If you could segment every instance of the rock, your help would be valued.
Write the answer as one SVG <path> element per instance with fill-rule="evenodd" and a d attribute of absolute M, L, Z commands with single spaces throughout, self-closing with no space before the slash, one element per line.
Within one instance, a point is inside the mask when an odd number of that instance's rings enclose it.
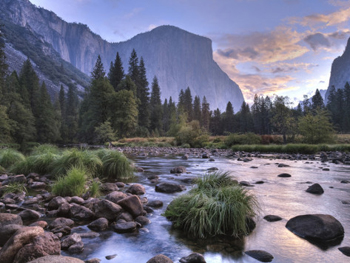
<path fill-rule="evenodd" d="M 88 225 L 88 229 L 89 228 L 94 231 L 103 231 L 107 229 L 108 227 L 108 220 L 105 218 L 100 218 L 92 222 Z"/>
<path fill-rule="evenodd" d="M 291 166 L 281 163 L 279 164 L 278 165 L 279 168 L 284 167 L 289 167 Z"/>
<path fill-rule="evenodd" d="M 140 200 L 137 196 L 133 195 L 131 196 L 129 196 L 119 201 L 118 203 L 121 207 L 127 211 L 134 217 L 135 217 L 139 216 L 143 214 L 143 207 Z"/>
<path fill-rule="evenodd" d="M 30 184 L 29 187 L 30 188 L 35 190 L 44 189 L 47 187 L 47 184 L 43 182 L 34 182 Z"/>
<path fill-rule="evenodd" d="M 321 214 L 306 214 L 308 215 L 303 215 L 295 217 L 289 220 L 286 225 L 286 228 L 298 236 L 302 238 L 310 240 L 326 242 L 334 239 L 338 239 L 343 238 L 344 234 L 344 229 L 340 222 L 331 215 Z"/>
<path fill-rule="evenodd" d="M 287 178 L 287 177 L 291 177 L 291 175 L 287 173 L 281 173 L 283 174 L 279 174 L 278 177 Z"/>
<path fill-rule="evenodd" d="M 188 155 L 186 154 L 182 156 L 181 159 L 184 160 L 188 160 Z"/>
<path fill-rule="evenodd" d="M 69 248 L 70 246 L 75 244 L 76 243 L 81 241 L 81 236 L 79 234 L 75 233 L 72 234 L 67 236 L 63 239 L 62 238 L 61 245 L 62 250 L 65 250 Z"/>
<path fill-rule="evenodd" d="M 116 257 L 118 255 L 116 254 L 112 254 L 114 255 L 109 255 L 105 257 L 107 260 L 110 260 Z"/>
<path fill-rule="evenodd" d="M 255 184 L 264 184 L 265 182 L 261 180 L 257 181 L 256 180 Z"/>
<path fill-rule="evenodd" d="M 157 255 L 153 257 L 145 263 L 173 263 L 173 261 L 171 259 L 164 255 L 160 254 L 158 255 Z"/>
<path fill-rule="evenodd" d="M 3 246 L 11 237 L 15 232 L 23 227 L 22 225 L 14 224 L 10 224 L 0 227 L 0 246 Z"/>
<path fill-rule="evenodd" d="M 134 167 L 135 171 L 138 172 L 144 172 L 144 169 L 141 167 L 136 167 L 138 166 Z"/>
<path fill-rule="evenodd" d="M 26 178 L 22 173 L 21 175 L 9 176 L 7 180 L 3 182 L 3 184 L 4 186 L 6 181 L 7 183 L 5 184 L 18 183 L 26 183 L 27 179 Z"/>
<path fill-rule="evenodd" d="M 57 218 L 52 222 L 50 223 L 49 228 L 52 229 L 59 227 L 66 227 L 64 226 L 72 227 L 74 225 L 74 221 L 70 219 L 66 218 Z"/>
<path fill-rule="evenodd" d="M 91 231 L 89 232 L 79 233 L 79 234 L 83 240 L 84 237 L 85 238 L 92 239 L 100 236 L 100 234 L 96 232 Z"/>
<path fill-rule="evenodd" d="M 208 159 L 209 158 L 209 154 L 207 153 L 203 153 L 202 156 L 203 159 Z"/>
<path fill-rule="evenodd" d="M 52 198 L 48 205 L 48 210 L 56 210 L 64 203 L 68 203 L 66 199 L 60 196 L 59 196 Z"/>
<path fill-rule="evenodd" d="M 180 166 L 176 167 L 170 170 L 170 173 L 185 173 L 186 172 L 186 168 L 183 166 Z"/>
<path fill-rule="evenodd" d="M 171 193 L 180 192 L 186 190 L 186 188 L 185 186 L 173 183 L 169 183 L 163 182 L 165 183 L 161 183 L 157 185 L 156 184 L 155 191 L 158 192 L 167 193 Z"/>
<path fill-rule="evenodd" d="M 18 215 L 6 213 L 0 213 L 0 228 L 6 225 L 13 224 L 19 225 L 23 225 L 23 222 L 20 216 Z"/>
<path fill-rule="evenodd" d="M 26 245 L 19 250 L 15 258 L 14 263 L 24 263 L 44 256 L 51 255 L 60 255 L 61 251 L 61 246 L 59 238 L 51 232 L 45 232 L 44 234 L 36 236 L 31 243 Z"/>
<path fill-rule="evenodd" d="M 216 160 L 214 158 L 210 158 L 209 161 L 214 162 Z"/>
<path fill-rule="evenodd" d="M 43 228 L 46 228 L 48 224 L 46 221 L 39 221 L 35 222 L 29 225 L 32 226 L 39 226 Z"/>
<path fill-rule="evenodd" d="M 24 221 L 36 220 L 39 219 L 41 216 L 41 214 L 36 211 L 28 209 L 22 211 L 18 214 L 22 219 Z"/>
<path fill-rule="evenodd" d="M 105 183 L 101 185 L 100 190 L 103 192 L 110 192 L 117 191 L 119 190 L 118 186 L 114 183 Z"/>
<path fill-rule="evenodd" d="M 102 261 L 100 259 L 96 258 L 91 258 L 93 259 L 86 260 L 85 263 L 99 263 Z"/>
<path fill-rule="evenodd" d="M 80 205 L 84 204 L 85 200 L 82 198 L 77 196 L 73 196 L 70 201 L 71 203 L 75 203 Z"/>
<path fill-rule="evenodd" d="M 83 263 L 85 262 L 77 258 L 64 256 L 46 256 L 44 257 L 38 258 L 32 261 L 31 261 L 27 263 Z"/>
<path fill-rule="evenodd" d="M 186 257 L 182 257 L 179 262 L 182 263 L 206 263 L 206 262 L 202 254 L 197 253 L 194 253 L 190 254 L 190 255 Z"/>
<path fill-rule="evenodd" d="M 319 195 L 323 194 L 324 192 L 323 188 L 317 183 L 314 184 L 308 187 L 308 190 L 307 188 L 306 192 L 314 194 Z"/>
<path fill-rule="evenodd" d="M 78 242 L 72 245 L 68 248 L 68 252 L 71 253 L 81 253 L 84 249 L 84 244 L 81 240 L 80 242 Z"/>
<path fill-rule="evenodd" d="M 44 233 L 44 230 L 40 227 L 22 227 L 22 228 L 16 231 L 12 236 L 6 243 L 0 251 L 0 255 L 1 263 L 13 263 L 13 262 L 18 251 L 24 246 L 32 241 L 35 237 Z"/>
<path fill-rule="evenodd" d="M 255 186 L 246 181 L 241 181 L 240 180 L 239 185 L 249 187 L 253 187 Z"/>
<path fill-rule="evenodd" d="M 122 213 L 117 217 L 117 221 L 119 220 L 123 220 L 127 222 L 129 222 L 133 221 L 134 217 L 129 213 L 128 212 L 124 212 Z"/>
<path fill-rule="evenodd" d="M 90 209 L 83 206 L 77 204 L 73 204 L 70 209 L 70 217 L 75 219 L 82 220 L 89 220 L 93 218 L 94 216 L 94 214 Z"/>
<path fill-rule="evenodd" d="M 59 226 L 54 228 L 50 231 L 55 234 L 59 237 L 61 238 L 63 235 L 67 235 L 71 233 L 71 228 L 68 226 Z"/>
<path fill-rule="evenodd" d="M 102 199 L 96 203 L 93 204 L 93 213 L 94 211 L 96 217 L 99 218 L 103 217 L 110 221 L 115 220 L 117 217 L 122 211 L 122 207 L 119 205 L 107 200 Z"/>
<path fill-rule="evenodd" d="M 278 216 L 274 215 L 268 215 L 264 217 L 265 220 L 269 222 L 274 222 L 282 220 L 282 218 Z"/>
<path fill-rule="evenodd" d="M 32 197 L 34 198 L 29 198 L 24 201 L 23 205 L 31 205 L 35 204 L 39 202 L 39 199 L 36 197 Z"/>
<path fill-rule="evenodd" d="M 135 218 L 135 221 L 141 225 L 141 227 L 142 227 L 151 223 L 151 222 L 147 217 L 143 216 L 137 216 L 139 217 Z"/>
<path fill-rule="evenodd" d="M 345 255 L 349 257 L 350 257 L 350 247 L 348 246 L 344 247 L 341 247 L 337 249 L 340 251 Z"/>
<path fill-rule="evenodd" d="M 210 167 L 212 168 L 208 168 L 207 171 L 215 171 L 220 170 L 216 167 Z"/>
<path fill-rule="evenodd" d="M 57 216 L 62 217 L 69 217 L 70 214 L 71 204 L 67 203 L 63 203 L 63 205 L 62 203 L 57 211 Z"/>
<path fill-rule="evenodd" d="M 245 251 L 245 255 L 246 254 L 251 257 L 258 260 L 258 261 L 265 262 L 270 262 L 272 261 L 274 257 L 269 253 L 265 251 L 261 250 L 252 250 L 248 251 Z"/>
<path fill-rule="evenodd" d="M 133 185 L 129 187 L 129 189 L 125 192 L 130 193 L 134 195 L 141 195 L 145 194 L 146 191 L 145 190 L 144 186 L 143 186 L 140 184 L 133 184 Z"/>
<path fill-rule="evenodd" d="M 117 191 L 114 191 L 110 193 L 106 196 L 106 199 L 114 203 L 116 203 L 121 200 L 127 197 L 127 195 L 125 193 Z"/>
<path fill-rule="evenodd" d="M 149 202 L 148 201 L 147 206 L 155 208 L 159 208 L 163 206 L 163 202 L 160 200 L 154 200 Z"/>
<path fill-rule="evenodd" d="M 114 230 L 118 233 L 126 233 L 135 231 L 138 225 L 137 223 L 133 222 L 117 222 L 114 226 Z"/>
<path fill-rule="evenodd" d="M 124 188 L 125 187 L 125 183 L 121 182 L 116 182 L 116 185 L 120 188 Z"/>

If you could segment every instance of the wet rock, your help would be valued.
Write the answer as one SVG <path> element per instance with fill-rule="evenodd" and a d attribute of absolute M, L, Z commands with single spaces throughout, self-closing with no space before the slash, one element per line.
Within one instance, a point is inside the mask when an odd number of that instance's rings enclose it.
<path fill-rule="evenodd" d="M 100 234 L 96 232 L 91 231 L 89 232 L 80 233 L 78 234 L 82 237 L 80 238 L 85 238 L 92 239 L 97 237 L 101 235 Z"/>
<path fill-rule="evenodd" d="M 56 255 L 58 256 L 46 256 L 39 258 L 36 259 L 32 261 L 28 262 L 29 263 L 83 263 L 85 262 L 77 258 L 64 256 L 60 256 Z"/>
<path fill-rule="evenodd" d="M 119 205 L 124 209 L 130 213 L 134 218 L 143 214 L 143 207 L 140 200 L 137 196 L 133 195 L 131 196 L 129 196 L 119 201 L 118 204 Z"/>
<path fill-rule="evenodd" d="M 306 214 L 308 215 L 303 215 L 295 217 L 289 220 L 286 225 L 286 228 L 298 236 L 305 239 L 324 242 L 329 241 L 335 239 L 343 238 L 344 234 L 344 229 L 341 223 L 337 219 L 330 215 L 322 214 Z"/>
<path fill-rule="evenodd" d="M 148 213 L 153 213 L 154 211 L 151 207 L 145 206 L 142 208 Z"/>
<path fill-rule="evenodd" d="M 61 227 L 56 227 L 52 229 L 51 228 L 51 232 L 55 234 L 60 238 L 64 235 L 67 235 L 71 233 L 71 228 L 68 226 L 59 226 Z"/>
<path fill-rule="evenodd" d="M 256 180 L 255 184 L 264 184 L 265 182 L 261 180 L 257 181 Z"/>
<path fill-rule="evenodd" d="M 241 181 L 238 183 L 242 186 L 250 187 L 254 187 L 255 186 L 246 181 Z"/>
<path fill-rule="evenodd" d="M 85 263 L 99 263 L 102 261 L 100 259 L 96 258 L 91 258 L 93 259 L 86 260 Z"/>
<path fill-rule="evenodd" d="M 29 198 L 24 201 L 23 205 L 29 205 L 27 206 L 35 204 L 39 202 L 39 198 L 35 197 L 31 198 Z"/>
<path fill-rule="evenodd" d="M 154 200 L 149 202 L 148 201 L 147 206 L 155 208 L 159 208 L 163 206 L 163 202 L 160 200 Z"/>
<path fill-rule="evenodd" d="M 116 185 L 120 188 L 124 188 L 125 187 L 125 183 L 121 182 L 116 182 Z"/>
<path fill-rule="evenodd" d="M 70 217 L 73 218 L 80 220 L 89 220 L 93 218 L 94 216 L 94 214 L 90 209 L 83 206 L 77 204 L 73 204 L 70 209 Z"/>
<path fill-rule="evenodd" d="M 110 260 L 116 257 L 118 255 L 116 254 L 112 254 L 114 255 L 109 255 L 105 257 L 107 260 Z"/>
<path fill-rule="evenodd" d="M 22 225 L 14 224 L 10 224 L 0 227 L 0 246 L 3 246 L 11 237 L 15 232 L 23 227 Z"/>
<path fill-rule="evenodd" d="M 41 214 L 36 211 L 28 209 L 22 211 L 18 214 L 22 219 L 24 221 L 36 220 L 39 219 L 41 216 Z"/>
<path fill-rule="evenodd" d="M 50 211 L 46 211 L 46 217 L 53 218 L 53 217 L 57 217 L 58 215 L 58 210 L 52 210 Z"/>
<path fill-rule="evenodd" d="M 278 166 L 279 168 L 286 167 L 291 167 L 289 165 L 281 163 L 279 163 Z"/>
<path fill-rule="evenodd" d="M 68 203 L 66 199 L 60 196 L 59 196 L 52 198 L 48 205 L 48 210 L 56 210 L 64 203 Z"/>
<path fill-rule="evenodd" d="M 146 191 L 145 190 L 144 186 L 143 186 L 140 184 L 133 184 L 133 185 L 129 187 L 129 189 L 125 192 L 130 193 L 134 195 L 141 195 L 145 194 Z"/>
<path fill-rule="evenodd" d="M 212 168 L 208 168 L 207 171 L 215 171 L 220 170 L 216 167 L 210 167 Z"/>
<path fill-rule="evenodd" d="M 101 185 L 100 190 L 103 192 L 110 192 L 117 191 L 119 190 L 118 186 L 114 183 L 105 183 Z"/>
<path fill-rule="evenodd" d="M 157 175 L 152 175 L 146 178 L 149 180 L 158 180 L 159 178 L 159 176 Z"/>
<path fill-rule="evenodd" d="M 213 158 L 209 158 L 209 161 L 214 162 L 216 160 Z"/>
<path fill-rule="evenodd" d="M 32 226 L 39 226 L 43 228 L 46 228 L 48 224 L 46 221 L 39 221 L 35 222 L 29 225 Z"/>
<path fill-rule="evenodd" d="M 61 205 L 57 211 L 57 216 L 62 217 L 69 217 L 71 206 L 72 205 L 68 203 L 65 203 L 61 204 Z"/>
<path fill-rule="evenodd" d="M 341 180 L 341 182 L 339 183 L 347 184 L 350 182 L 347 180 Z"/>
<path fill-rule="evenodd" d="M 144 169 L 141 167 L 136 167 L 134 168 L 136 172 L 144 172 Z"/>
<path fill-rule="evenodd" d="M 88 225 L 88 229 L 89 228 L 94 231 L 103 231 L 107 229 L 108 227 L 108 220 L 105 218 L 100 218 L 92 222 Z"/>
<path fill-rule="evenodd" d="M 314 184 L 308 187 L 309 188 L 305 191 L 312 194 L 320 195 L 324 193 L 324 191 L 322 187 L 317 183 Z"/>
<path fill-rule="evenodd" d="M 122 212 L 122 208 L 121 206 L 110 201 L 104 199 L 99 201 L 98 202 L 93 204 L 93 213 L 94 211 L 96 217 L 99 218 L 105 218 L 110 221 L 115 220 L 120 213 Z"/>
<path fill-rule="evenodd" d="M 186 190 L 186 188 L 185 186 L 174 183 L 169 183 L 163 182 L 165 183 L 161 183 L 157 185 L 156 184 L 155 191 L 158 192 L 167 193 L 171 193 L 180 192 Z"/>
<path fill-rule="evenodd" d="M 202 254 L 197 253 L 194 253 L 190 254 L 190 255 L 186 257 L 182 257 L 179 262 L 182 263 L 206 263 L 206 262 Z"/>
<path fill-rule="evenodd" d="M 252 166 L 249 168 L 253 169 L 257 169 L 259 167 L 255 166 Z"/>
<path fill-rule="evenodd" d="M 350 247 L 348 246 L 344 247 L 341 247 L 337 249 L 340 251 L 345 255 L 349 257 L 350 257 Z"/>
<path fill-rule="evenodd" d="M 16 255 L 19 250 L 24 246 L 27 244 L 32 242 L 32 241 L 35 237 L 44 233 L 44 230 L 40 227 L 22 227 L 22 228 L 16 231 L 12 236 L 6 243 L 0 251 L 0 255 L 1 263 L 13 263 Z"/>
<path fill-rule="evenodd" d="M 84 204 L 85 200 L 82 198 L 77 196 L 73 196 L 70 201 L 71 203 L 75 203 L 80 205 Z"/>
<path fill-rule="evenodd" d="M 133 222 L 120 222 L 118 221 L 114 226 L 114 230 L 118 233 L 127 233 L 135 231 L 138 225 L 137 223 Z"/>
<path fill-rule="evenodd" d="M 79 234 L 75 233 L 72 234 L 67 236 L 63 239 L 62 238 L 61 245 L 62 250 L 64 250 L 68 249 L 68 248 L 76 243 L 81 241 L 81 236 Z"/>
<path fill-rule="evenodd" d="M 60 255 L 61 251 L 61 246 L 59 238 L 51 232 L 45 232 L 44 234 L 36 236 L 30 244 L 27 244 L 18 251 L 14 260 L 14 263 L 24 263 L 44 256 L 51 255 Z"/>
<path fill-rule="evenodd" d="M 160 254 L 158 255 L 157 255 L 153 257 L 145 263 L 173 263 L 173 261 L 171 259 L 164 255 Z"/>
<path fill-rule="evenodd" d="M 78 242 L 72 245 L 68 248 L 68 252 L 71 253 L 75 254 L 76 253 L 81 253 L 84 249 L 84 244 L 81 240 L 80 242 Z"/>
<path fill-rule="evenodd" d="M 14 214 L 4 213 L 0 213 L 0 228 L 6 225 L 12 224 L 23 225 L 23 222 L 20 216 Z"/>
<path fill-rule="evenodd" d="M 9 176 L 7 180 L 3 181 L 3 185 L 5 185 L 13 183 L 26 183 L 27 180 L 26 177 L 23 174 L 19 175 Z"/>
<path fill-rule="evenodd" d="M 207 153 L 203 153 L 202 156 L 203 159 L 208 159 L 209 158 L 209 154 Z"/>
<path fill-rule="evenodd" d="M 49 228 L 52 229 L 59 227 L 66 227 L 64 226 L 72 227 L 74 225 L 74 221 L 70 219 L 66 218 L 57 218 L 52 222 L 50 223 Z"/>
<path fill-rule="evenodd" d="M 126 212 L 121 213 L 117 218 L 117 222 L 119 220 L 123 220 L 127 222 L 129 222 L 133 221 L 134 218 L 133 217 L 130 213 Z"/>
<path fill-rule="evenodd" d="M 258 260 L 258 261 L 265 262 L 270 262 L 272 261 L 274 257 L 269 253 L 265 251 L 261 250 L 252 250 L 248 251 L 245 251 L 245 255 L 246 254 L 251 257 Z"/>
<path fill-rule="evenodd" d="M 138 223 L 142 226 L 144 226 L 150 224 L 151 222 L 147 217 L 143 216 L 137 216 L 139 217 L 135 218 L 135 221 Z"/>
<path fill-rule="evenodd" d="M 287 173 L 281 173 L 283 174 L 279 174 L 278 177 L 287 178 L 287 177 L 291 177 L 291 175 Z"/>
<path fill-rule="evenodd" d="M 43 182 L 34 182 L 30 184 L 29 187 L 30 188 L 36 190 L 45 189 L 47 186 L 47 184 Z"/>
<path fill-rule="evenodd" d="M 328 168 L 323 168 L 322 171 L 330 171 L 330 169 Z"/>
<path fill-rule="evenodd" d="M 269 222 L 274 222 L 282 220 L 282 218 L 278 216 L 274 215 L 268 215 L 264 217 L 265 220 Z"/>
<path fill-rule="evenodd" d="M 127 195 L 125 193 L 117 191 L 114 191 L 110 193 L 106 196 L 106 199 L 114 203 L 116 203 L 121 200 L 127 197 Z"/>
<path fill-rule="evenodd" d="M 186 172 L 186 168 L 183 166 L 180 166 L 176 167 L 170 170 L 170 173 L 185 173 Z"/>

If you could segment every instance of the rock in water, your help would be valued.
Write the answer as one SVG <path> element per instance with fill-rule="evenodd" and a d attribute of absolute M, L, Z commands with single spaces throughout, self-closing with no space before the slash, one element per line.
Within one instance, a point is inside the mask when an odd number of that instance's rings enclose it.
<path fill-rule="evenodd" d="M 344 229 L 341 223 L 337 219 L 330 215 L 322 214 L 308 214 L 306 215 L 301 215 L 293 218 L 288 221 L 286 225 L 286 228 L 298 236 L 305 239 L 312 241 L 324 242 L 331 241 L 337 239 L 342 239 L 344 235 Z"/>
<path fill-rule="evenodd" d="M 38 258 L 32 261 L 28 262 L 29 263 L 83 263 L 85 262 L 77 258 L 65 256 L 46 256 L 44 257 Z"/>
<path fill-rule="evenodd" d="M 153 257 L 145 263 L 173 263 L 173 261 L 171 259 L 164 255 L 160 254 L 158 255 L 157 255 Z"/>
<path fill-rule="evenodd" d="M 349 257 L 350 257 L 350 247 L 346 246 L 348 247 L 342 247 L 338 248 L 339 250 L 340 251 L 345 255 Z"/>
<path fill-rule="evenodd" d="M 274 257 L 269 253 L 265 251 L 261 250 L 249 250 L 251 251 L 246 251 L 245 254 L 249 255 L 249 256 L 254 258 L 262 262 L 270 262 L 272 261 Z"/>
<path fill-rule="evenodd" d="M 269 222 L 274 222 L 282 220 L 282 218 L 278 216 L 274 215 L 268 215 L 264 217 L 265 220 Z"/>
<path fill-rule="evenodd" d="M 324 193 L 324 191 L 322 187 L 317 183 L 314 184 L 309 187 L 307 187 L 309 188 L 305 191 L 312 194 L 320 195 Z"/>
<path fill-rule="evenodd" d="M 180 261 L 180 263 L 206 263 L 205 259 L 204 259 L 203 255 L 202 255 L 198 253 L 193 253 L 189 255 L 189 256 L 181 258 Z"/>

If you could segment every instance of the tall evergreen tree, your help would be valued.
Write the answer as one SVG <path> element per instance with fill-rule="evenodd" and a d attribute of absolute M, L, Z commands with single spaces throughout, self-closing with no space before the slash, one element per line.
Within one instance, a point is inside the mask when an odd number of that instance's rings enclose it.
<path fill-rule="evenodd" d="M 60 132 L 62 143 L 66 143 L 68 140 L 68 135 L 67 116 L 67 106 L 65 92 L 64 88 L 61 84 L 58 100 L 59 105 L 55 107 L 60 109 L 61 122 L 60 131 Z"/>
<path fill-rule="evenodd" d="M 73 84 L 68 85 L 67 99 L 65 117 L 66 118 L 65 122 L 67 129 L 67 140 L 70 142 L 75 142 L 78 130 L 78 114 L 79 102 L 77 92 L 77 87 Z"/>
<path fill-rule="evenodd" d="M 212 117 L 211 115 L 210 124 L 210 130 L 213 135 L 221 135 L 223 130 L 222 126 L 221 113 L 219 109 L 217 108 L 218 109 L 214 110 Z"/>
<path fill-rule="evenodd" d="M 343 107 L 344 109 L 344 132 L 349 133 L 350 131 L 350 86 L 348 82 L 347 81 L 344 87 L 344 103 Z"/>
<path fill-rule="evenodd" d="M 158 84 L 158 80 L 156 76 L 153 78 L 150 105 L 151 109 L 150 122 L 150 128 L 152 131 L 156 131 L 160 132 L 162 127 L 162 107 L 160 95 L 160 88 Z"/>
<path fill-rule="evenodd" d="M 168 101 L 169 100 L 165 99 L 163 105 L 163 119 L 162 121 L 163 125 L 162 130 L 163 128 L 164 133 L 167 133 L 170 127 L 170 113 L 169 108 Z"/>
<path fill-rule="evenodd" d="M 91 73 L 92 80 L 97 80 L 105 77 L 105 72 L 103 64 L 101 60 L 101 58 L 99 54 L 93 70 Z"/>
<path fill-rule="evenodd" d="M 129 59 L 129 63 L 128 74 L 137 86 L 138 86 L 139 78 L 139 63 L 137 54 L 135 50 L 136 49 L 133 49 Z"/>
<path fill-rule="evenodd" d="M 143 58 L 141 57 L 140 61 L 139 70 L 139 83 L 137 92 L 139 101 L 139 105 L 138 109 L 139 115 L 138 120 L 138 124 L 140 127 L 149 128 L 150 108 L 149 88 L 148 86 L 149 84 L 147 80 L 146 74 L 146 70 Z"/>
<path fill-rule="evenodd" d="M 194 120 L 198 120 L 201 124 L 201 105 L 200 98 L 199 96 L 195 96 L 194 100 L 193 111 L 193 118 Z"/>
<path fill-rule="evenodd" d="M 227 104 L 225 113 L 223 119 L 223 127 L 224 131 L 231 133 L 234 132 L 234 124 L 235 126 L 234 119 L 234 113 L 232 103 L 229 101 Z"/>
<path fill-rule="evenodd" d="M 8 66 L 6 62 L 6 57 L 4 49 L 5 47 L 3 37 L 4 37 L 2 31 L 2 27 L 0 24 L 0 105 L 4 103 L 3 100 L 3 91 L 5 88 L 5 78 L 7 73 L 8 67 Z"/>
<path fill-rule="evenodd" d="M 119 53 L 120 52 L 117 52 L 116 57 L 114 63 L 112 61 L 111 64 L 110 69 L 108 75 L 109 80 L 111 84 L 116 92 L 119 91 L 117 88 L 120 83 L 125 76 L 124 70 L 121 59 Z"/>
<path fill-rule="evenodd" d="M 210 106 L 206 99 L 206 97 L 204 96 L 202 101 L 202 105 L 201 120 L 202 120 L 201 125 L 206 131 L 209 131 L 210 117 Z"/>
<path fill-rule="evenodd" d="M 118 91 L 125 90 L 132 91 L 134 95 L 135 99 L 137 98 L 137 87 L 136 85 L 129 75 L 125 75 L 127 76 L 122 80 L 118 86 Z M 138 102 L 137 101 L 137 100 L 134 101 Z"/>
<path fill-rule="evenodd" d="M 318 89 L 317 88 L 315 94 L 312 98 L 312 109 L 314 112 L 318 109 L 323 109 L 324 107 L 324 102 L 322 97 Z"/>
<path fill-rule="evenodd" d="M 185 90 L 184 95 L 184 111 L 187 115 L 187 120 L 188 122 L 192 121 L 193 117 L 193 108 L 192 97 L 191 92 L 189 87 Z"/>
<path fill-rule="evenodd" d="M 239 120 L 240 126 L 239 124 L 240 130 L 240 132 L 245 133 L 254 131 L 253 130 L 253 121 L 252 116 L 250 110 L 249 104 L 248 104 L 244 101 L 242 104 L 239 117 L 240 117 L 240 122 Z"/>

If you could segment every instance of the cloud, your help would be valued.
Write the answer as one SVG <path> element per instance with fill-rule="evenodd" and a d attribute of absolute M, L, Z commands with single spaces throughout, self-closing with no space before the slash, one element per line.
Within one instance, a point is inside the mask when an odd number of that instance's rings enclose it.
<path fill-rule="evenodd" d="M 319 50 L 320 49 L 324 49 L 330 51 L 330 48 L 336 47 L 338 52 L 338 47 L 343 45 L 343 41 L 342 40 L 347 38 L 350 34 L 350 30 L 340 30 L 330 33 L 323 33 L 319 32 L 310 34 L 306 36 L 303 40 L 315 51 Z"/>
<path fill-rule="evenodd" d="M 314 51 L 321 47 L 325 47 L 328 48 L 332 45 L 331 44 L 327 37 L 326 37 L 321 33 L 314 33 L 316 34 L 308 35 L 308 36 L 304 38 L 304 41 L 310 45 L 310 46 Z"/>
<path fill-rule="evenodd" d="M 318 64 L 308 63 L 274 63 L 270 68 L 270 72 L 274 74 L 279 73 L 289 73 L 303 71 L 310 73 L 312 69 L 319 66 Z"/>
<path fill-rule="evenodd" d="M 132 11 L 128 13 L 123 16 L 123 19 L 130 19 L 134 17 L 139 14 L 142 10 L 142 8 L 135 8 L 131 10 Z"/>

